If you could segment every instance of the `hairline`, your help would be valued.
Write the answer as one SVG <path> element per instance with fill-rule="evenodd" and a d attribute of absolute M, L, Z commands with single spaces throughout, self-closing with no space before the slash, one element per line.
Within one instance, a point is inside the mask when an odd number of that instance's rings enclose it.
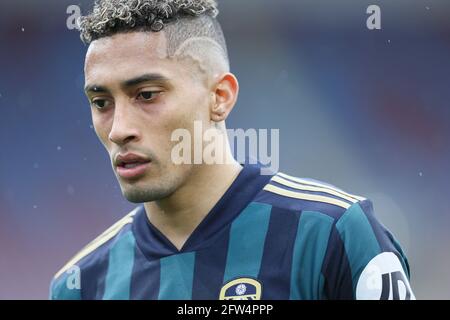
<path fill-rule="evenodd" d="M 205 66 L 206 64 L 202 63 L 201 58 L 200 58 L 188 50 L 183 52 L 188 45 L 194 43 L 206 43 L 210 45 L 210 48 L 216 48 L 222 53 L 220 58 L 225 66 L 220 72 L 225 73 L 230 72 L 229 62 L 227 54 L 219 43 L 210 37 L 204 36 L 187 38 L 181 43 L 178 46 L 174 52 L 170 52 L 169 45 L 170 40 L 167 34 L 167 24 L 161 31 L 154 31 L 146 27 L 140 27 L 129 29 L 118 30 L 112 33 L 106 34 L 97 38 L 89 43 L 89 47 L 95 42 L 99 40 L 111 38 L 117 35 L 124 34 L 122 35 L 137 33 L 142 33 L 151 35 L 154 34 L 163 33 L 165 49 L 161 52 L 165 55 L 161 58 L 171 60 L 176 59 L 181 62 L 186 59 L 188 59 L 195 64 L 196 68 L 205 82 L 208 83 L 210 82 L 215 70 L 210 66 Z M 189 67 L 192 65 L 185 64 Z"/>

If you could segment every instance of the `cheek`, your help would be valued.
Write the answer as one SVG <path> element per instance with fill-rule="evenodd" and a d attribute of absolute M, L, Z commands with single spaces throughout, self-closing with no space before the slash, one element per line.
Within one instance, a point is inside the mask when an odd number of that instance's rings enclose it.
<path fill-rule="evenodd" d="M 172 133 L 177 129 L 183 128 L 187 128 L 192 114 L 187 99 L 182 99 L 180 96 L 174 95 L 169 97 L 162 103 L 158 107 L 156 112 L 148 115 L 148 126 L 153 134 L 157 136 L 164 141 L 170 141 Z"/>
<path fill-rule="evenodd" d="M 158 146 L 158 149 L 169 152 L 174 145 L 179 142 L 171 141 L 173 132 L 178 129 L 187 129 L 193 136 L 194 130 L 194 121 L 199 120 L 203 123 L 207 123 L 209 116 L 207 102 L 207 95 L 203 94 L 194 96 L 191 94 L 183 94 L 181 89 L 179 93 L 168 96 L 163 102 L 150 111 L 142 113 L 139 118 L 140 126 L 145 137 L 145 141 L 155 147 Z"/>
<path fill-rule="evenodd" d="M 199 121 L 204 122 L 209 120 L 209 114 L 208 95 L 198 95 L 189 97 L 189 99 L 182 100 L 177 111 L 177 117 L 178 121 L 182 126 L 179 127 L 188 128 L 193 127 L 195 121 Z"/>
<path fill-rule="evenodd" d="M 111 127 L 110 121 L 108 121 L 106 117 L 102 117 L 101 115 L 95 114 L 93 111 L 92 116 L 92 121 L 95 132 L 100 141 L 101 141 L 106 148 L 107 145 L 109 140 L 108 138 Z"/>

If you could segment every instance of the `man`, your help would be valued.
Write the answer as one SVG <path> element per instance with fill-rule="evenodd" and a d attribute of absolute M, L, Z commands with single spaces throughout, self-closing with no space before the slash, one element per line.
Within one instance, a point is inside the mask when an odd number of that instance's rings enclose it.
<path fill-rule="evenodd" d="M 409 270 L 406 258 L 396 240 L 374 217 L 370 201 L 317 181 L 292 177 L 281 173 L 262 175 L 260 165 L 241 165 L 234 160 L 228 143 L 217 145 L 215 152 L 223 155 L 221 163 L 178 163 L 174 158 L 172 135 L 178 128 L 194 133 L 194 123 L 201 123 L 204 132 L 214 129 L 227 142 L 225 121 L 236 103 L 239 88 L 237 79 L 230 71 L 225 39 L 216 17 L 218 13 L 215 0 L 100 0 L 95 4 L 93 12 L 80 20 L 81 38 L 89 45 L 85 65 L 86 94 L 90 103 L 95 131 L 108 152 L 123 194 L 130 202 L 143 203 L 84 248 L 55 275 L 51 285 L 51 299 L 354 299 L 414 299 L 408 280 Z"/>

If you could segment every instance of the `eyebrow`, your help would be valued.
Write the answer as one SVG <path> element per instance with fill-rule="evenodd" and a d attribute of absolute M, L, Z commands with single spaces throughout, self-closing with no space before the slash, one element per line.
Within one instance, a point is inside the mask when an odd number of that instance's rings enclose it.
<path fill-rule="evenodd" d="M 160 74 L 154 73 L 150 73 L 152 74 L 145 74 L 125 81 L 121 83 L 121 86 L 125 88 L 135 86 L 145 82 L 154 82 L 165 83 L 170 82 L 168 78 Z"/>
<path fill-rule="evenodd" d="M 155 73 L 148 74 L 144 74 L 140 76 L 126 80 L 120 83 L 122 88 L 129 88 L 140 84 L 145 82 L 149 82 L 168 83 L 169 79 L 161 74 Z M 88 85 L 84 88 L 86 93 L 108 93 L 109 91 L 107 88 L 100 85 Z"/>

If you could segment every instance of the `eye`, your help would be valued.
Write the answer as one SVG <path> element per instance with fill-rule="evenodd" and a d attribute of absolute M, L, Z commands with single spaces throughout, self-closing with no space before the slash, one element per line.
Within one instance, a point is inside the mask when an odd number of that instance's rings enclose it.
<path fill-rule="evenodd" d="M 103 109 L 104 109 L 110 105 L 112 103 L 109 100 L 105 99 L 95 99 L 91 101 L 91 106 L 92 106 L 100 110 Z"/>
<path fill-rule="evenodd" d="M 152 91 L 143 91 L 139 93 L 137 97 L 137 100 L 146 101 L 146 102 L 153 101 L 157 96 L 160 92 Z"/>

